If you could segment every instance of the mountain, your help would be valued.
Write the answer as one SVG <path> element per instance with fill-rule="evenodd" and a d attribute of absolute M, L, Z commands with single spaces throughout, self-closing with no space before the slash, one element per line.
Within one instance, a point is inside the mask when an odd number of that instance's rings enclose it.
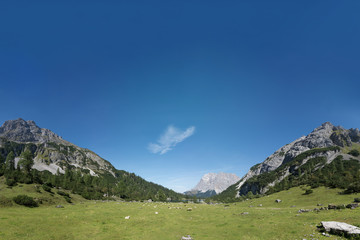
<path fill-rule="evenodd" d="M 65 140 L 61 137 L 49 130 L 37 126 L 34 121 L 26 121 L 20 118 L 19 119 L 6 121 L 0 128 L 0 146 L 7 146 L 10 142 L 17 143 L 19 147 L 24 146 L 22 147 L 29 146 L 34 153 L 34 163 L 33 168 L 42 171 L 46 170 L 54 174 L 58 171 L 61 173 L 65 173 L 65 169 L 69 168 L 85 170 L 94 176 L 98 176 L 98 174 L 109 173 L 115 177 L 115 168 L 107 161 L 103 159 L 93 152 L 87 149 L 79 147 Z M 15 168 L 20 158 L 20 152 L 15 159 Z"/>
<path fill-rule="evenodd" d="M 186 195 L 194 196 L 198 197 L 203 198 L 209 197 L 220 193 L 226 189 L 231 185 L 239 181 L 240 179 L 239 177 L 234 174 L 230 173 L 225 173 L 222 172 L 218 173 L 208 173 L 203 176 L 199 182 L 192 190 L 185 192 Z"/>
<path fill-rule="evenodd" d="M 154 183 L 148 182 L 132 173 L 115 169 L 113 165 L 90 150 L 79 147 L 65 140 L 61 137 L 50 130 L 38 127 L 34 121 L 26 121 L 20 118 L 19 119 L 6 121 L 0 128 L 0 176 L 5 175 L 7 181 L 10 185 L 18 182 L 30 183 L 34 182 L 45 183 L 55 186 L 63 187 L 70 190 L 77 191 L 81 194 L 90 198 L 100 198 L 105 195 L 109 195 L 116 196 L 127 199 L 146 199 L 163 200 L 169 198 L 178 199 L 184 196 Z"/>
<path fill-rule="evenodd" d="M 345 188 L 349 186 L 338 186 L 341 184 L 335 180 L 334 176 L 341 178 L 341 175 L 348 174 L 348 179 L 340 179 L 344 182 L 351 184 L 355 183 L 357 179 L 356 173 L 352 171 L 359 166 L 360 134 L 359 129 L 345 129 L 340 126 L 335 126 L 328 122 L 326 122 L 306 136 L 303 136 L 288 144 L 280 148 L 262 162 L 252 167 L 244 177 L 238 182 L 230 187 L 217 197 L 220 199 L 244 196 L 250 194 L 266 194 L 300 184 L 314 184 L 315 179 L 319 184 L 326 185 L 334 185 Z M 343 166 L 337 169 L 338 172 L 329 173 L 329 167 L 336 167 L 339 165 Z M 343 169 L 347 167 L 350 169 Z"/>

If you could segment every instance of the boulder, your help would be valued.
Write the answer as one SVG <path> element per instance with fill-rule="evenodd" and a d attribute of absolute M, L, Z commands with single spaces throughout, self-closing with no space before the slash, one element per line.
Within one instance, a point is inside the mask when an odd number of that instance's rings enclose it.
<path fill-rule="evenodd" d="M 360 228 L 346 223 L 333 221 L 322 221 L 321 224 L 320 228 L 322 228 L 327 232 L 338 234 L 342 235 L 343 234 L 346 236 L 353 236 L 360 237 Z"/>
<path fill-rule="evenodd" d="M 332 204 L 329 204 L 328 207 L 328 209 L 336 209 L 337 208 L 336 205 Z"/>
<path fill-rule="evenodd" d="M 130 216 L 126 216 L 125 219 L 130 219 Z"/>
<path fill-rule="evenodd" d="M 182 236 L 181 240 L 193 240 L 193 238 L 189 235 L 185 236 Z"/>
<path fill-rule="evenodd" d="M 275 202 L 278 203 L 282 202 L 282 200 L 278 199 L 276 199 Z"/>
<path fill-rule="evenodd" d="M 309 209 L 300 209 L 299 208 L 298 213 L 311 212 L 311 210 Z"/>
<path fill-rule="evenodd" d="M 65 207 L 61 205 L 57 205 L 56 208 L 63 208 Z"/>
<path fill-rule="evenodd" d="M 347 205 L 346 204 L 346 208 L 354 209 L 358 207 L 358 203 L 351 203 Z"/>

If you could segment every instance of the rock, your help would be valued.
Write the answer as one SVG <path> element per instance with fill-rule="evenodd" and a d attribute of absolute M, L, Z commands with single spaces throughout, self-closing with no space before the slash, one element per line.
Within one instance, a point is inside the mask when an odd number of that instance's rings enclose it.
<path fill-rule="evenodd" d="M 318 203 L 317 206 L 323 206 L 323 204 Z"/>
<path fill-rule="evenodd" d="M 65 207 L 61 205 L 57 205 L 56 208 L 63 208 Z"/>
<path fill-rule="evenodd" d="M 278 199 L 276 199 L 275 202 L 278 203 L 282 202 L 282 200 Z"/>
<path fill-rule="evenodd" d="M 328 207 L 328 209 L 336 209 L 336 205 L 332 204 L 329 204 Z"/>
<path fill-rule="evenodd" d="M 335 144 L 342 147 L 349 146 L 351 146 L 352 145 L 350 136 L 344 132 L 345 133 L 341 133 L 340 134 L 341 130 L 336 132 L 333 132 L 330 138 L 333 142 Z"/>
<path fill-rule="evenodd" d="M 302 209 L 298 210 L 298 213 L 310 212 L 312 210 L 306 209 Z"/>
<path fill-rule="evenodd" d="M 125 219 L 130 219 L 130 216 L 126 216 Z"/>
<path fill-rule="evenodd" d="M 248 212 L 245 212 L 241 213 L 241 215 L 248 215 L 250 213 Z"/>
<path fill-rule="evenodd" d="M 261 207 L 264 205 L 260 204 L 257 206 Z"/>
<path fill-rule="evenodd" d="M 155 212 L 156 216 L 158 213 L 159 212 Z"/>
<path fill-rule="evenodd" d="M 351 203 L 347 205 L 346 204 L 346 208 L 354 209 L 358 207 L 358 203 Z"/>
<path fill-rule="evenodd" d="M 188 208 L 187 211 L 192 211 L 192 208 Z"/>
<path fill-rule="evenodd" d="M 182 236 L 181 240 L 193 240 L 193 238 L 189 235 L 185 236 Z"/>
<path fill-rule="evenodd" d="M 321 224 L 320 228 L 322 228 L 327 232 L 329 232 L 342 235 L 343 234 L 347 236 L 353 236 L 360 237 L 360 228 L 357 227 L 346 223 L 333 221 L 322 221 Z"/>
<path fill-rule="evenodd" d="M 292 208 L 297 207 L 295 205 L 291 205 L 293 206 L 289 206 Z"/>

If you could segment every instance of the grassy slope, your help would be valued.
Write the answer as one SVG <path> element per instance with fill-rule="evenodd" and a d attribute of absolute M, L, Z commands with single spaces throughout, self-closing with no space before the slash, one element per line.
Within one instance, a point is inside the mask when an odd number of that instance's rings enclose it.
<path fill-rule="evenodd" d="M 52 205 L 59 204 L 63 205 L 67 205 L 70 203 L 67 203 L 63 196 L 59 195 L 56 193 L 58 190 L 54 188 L 52 190 L 52 194 L 43 190 L 40 184 L 22 184 L 21 183 L 14 187 L 10 188 L 5 185 L 5 178 L 0 176 L 0 211 L 2 206 L 7 205 L 12 198 L 18 195 L 23 194 L 33 197 L 34 199 L 38 199 L 42 201 L 42 206 Z M 80 196 L 75 194 L 71 194 L 70 191 L 65 190 L 61 190 L 61 191 L 69 193 L 72 201 L 75 203 L 86 200 Z M 36 185 L 40 191 L 40 193 L 36 191 Z M 10 202 L 11 205 L 17 205 L 13 202 Z"/>
<path fill-rule="evenodd" d="M 360 224 L 360 208 L 353 210 L 331 210 L 318 213 L 313 212 L 298 214 L 298 209 L 314 209 L 319 202 L 325 205 L 330 203 L 337 204 L 347 204 L 360 195 L 338 195 L 336 189 L 327 189 L 322 187 L 314 190 L 314 194 L 306 195 L 301 194 L 305 191 L 300 188 L 295 188 L 268 196 L 239 203 L 231 204 L 227 208 L 223 205 L 207 205 L 168 203 L 131 203 L 86 201 L 82 204 L 64 205 L 66 208 L 58 209 L 49 205 L 31 209 L 19 206 L 0 208 L 0 239 L 140 239 L 178 239 L 187 234 L 193 236 L 195 240 L 218 239 L 295 239 L 312 238 L 308 234 L 314 234 L 316 239 L 339 239 L 339 236 L 325 237 L 321 236 L 316 230 L 316 225 L 321 221 L 333 220 L 346 222 L 352 224 Z M 283 202 L 276 204 L 274 200 L 280 198 Z M 128 215 L 132 216 L 128 221 L 123 218 Z M 192 207 L 193 211 L 186 211 L 188 207 Z M 248 212 L 248 215 L 241 215 L 242 212 Z M 156 210 L 159 214 L 155 214 Z"/>

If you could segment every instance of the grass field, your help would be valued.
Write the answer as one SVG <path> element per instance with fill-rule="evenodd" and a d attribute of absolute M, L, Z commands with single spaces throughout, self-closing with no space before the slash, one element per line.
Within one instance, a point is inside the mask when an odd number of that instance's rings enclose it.
<path fill-rule="evenodd" d="M 216 205 L 171 203 L 144 203 L 136 202 L 130 203 L 122 202 L 82 201 L 76 198 L 74 205 L 63 202 L 64 208 L 57 208 L 50 204 L 36 208 L 28 208 L 16 205 L 0 208 L 0 239 L 128 239 L 155 240 L 179 239 L 185 235 L 190 235 L 196 240 L 222 239 L 226 240 L 237 239 L 341 239 L 339 236 L 324 237 L 317 230 L 316 226 L 322 221 L 340 221 L 355 225 L 360 224 L 360 208 L 354 209 L 332 210 L 316 212 L 298 213 L 298 209 L 315 209 L 319 203 L 325 206 L 329 204 L 347 204 L 360 195 L 339 195 L 337 189 L 329 189 L 321 187 L 317 189 L 311 195 L 303 195 L 304 190 L 300 188 L 295 188 L 268 196 L 233 204 L 220 204 Z M 274 199 L 281 199 L 282 203 L 276 203 Z M 0 189 L 0 194 L 10 190 Z M 124 216 L 130 216 L 130 219 L 126 220 Z M 192 207 L 192 211 L 186 210 Z"/>

